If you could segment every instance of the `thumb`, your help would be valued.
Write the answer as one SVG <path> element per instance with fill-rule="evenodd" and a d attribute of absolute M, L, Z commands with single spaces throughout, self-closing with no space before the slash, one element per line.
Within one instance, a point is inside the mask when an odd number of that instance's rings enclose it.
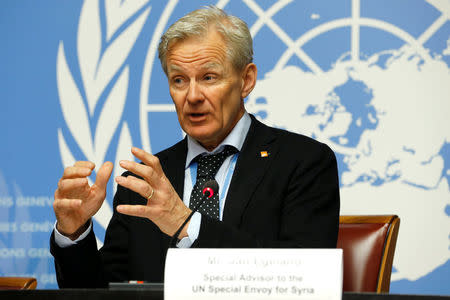
<path fill-rule="evenodd" d="M 111 175 L 113 168 L 113 164 L 110 162 L 105 162 L 100 168 L 97 173 L 95 184 L 98 188 L 102 190 L 106 190 L 107 184 L 108 181 Z"/>

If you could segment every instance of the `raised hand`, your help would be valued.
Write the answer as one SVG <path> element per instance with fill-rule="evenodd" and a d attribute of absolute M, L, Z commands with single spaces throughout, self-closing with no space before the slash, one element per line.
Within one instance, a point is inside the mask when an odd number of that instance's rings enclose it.
<path fill-rule="evenodd" d="M 124 187 L 134 191 L 147 199 L 147 205 L 118 205 L 117 211 L 124 214 L 135 216 L 148 218 L 158 226 L 162 232 L 172 236 L 188 216 L 191 211 L 182 201 L 165 175 L 163 171 L 158 158 L 138 148 L 132 148 L 132 154 L 145 164 L 142 164 L 131 161 L 121 161 L 120 166 L 143 178 L 142 180 L 133 176 L 124 177 L 120 176 L 116 177 L 116 182 Z M 180 235 L 181 238 L 187 236 L 187 229 L 188 225 L 186 225 Z"/>
<path fill-rule="evenodd" d="M 62 178 L 58 181 L 58 187 L 54 195 L 54 201 L 53 206 L 57 221 L 57 230 L 64 235 L 74 240 L 85 230 L 85 225 L 90 218 L 99 210 L 105 198 L 107 183 L 112 173 L 113 165 L 111 162 L 105 162 L 101 167 L 97 173 L 96 180 L 94 184 L 90 187 L 87 178 L 91 174 L 95 167 L 92 162 L 84 161 L 78 161 L 71 167 L 67 167 L 64 171 Z"/>

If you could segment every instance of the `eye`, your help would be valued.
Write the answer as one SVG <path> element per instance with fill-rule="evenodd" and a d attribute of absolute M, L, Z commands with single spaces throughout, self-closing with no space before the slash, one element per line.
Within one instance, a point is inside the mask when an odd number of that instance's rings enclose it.
<path fill-rule="evenodd" d="M 172 82 L 174 85 L 178 85 L 178 86 L 183 84 L 184 82 L 183 78 L 178 76 L 173 78 L 172 77 Z"/>
<path fill-rule="evenodd" d="M 204 80 L 207 81 L 213 81 L 218 77 L 213 74 L 207 74 L 204 76 Z"/>

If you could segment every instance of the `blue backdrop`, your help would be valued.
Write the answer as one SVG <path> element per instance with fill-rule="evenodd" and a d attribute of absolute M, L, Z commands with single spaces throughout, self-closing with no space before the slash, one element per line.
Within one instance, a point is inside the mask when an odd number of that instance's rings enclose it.
<path fill-rule="evenodd" d="M 77 160 L 90 160 L 100 165 L 104 162 L 130 158 L 130 146 L 138 146 L 155 153 L 183 138 L 168 92 L 166 80 L 157 59 L 156 49 L 161 33 L 178 18 L 187 12 L 206 4 L 215 4 L 246 20 L 254 38 L 255 62 L 258 67 L 258 82 L 245 107 L 267 124 L 307 135 L 329 144 L 338 156 L 343 214 L 398 214 L 402 220 L 392 276 L 391 293 L 413 293 L 450 294 L 449 230 L 450 226 L 450 120 L 450 0 L 391 0 L 257 1 L 253 0 L 189 1 L 114 0 L 64 1 L 3 0 L 0 5 L 0 129 L 0 275 L 32 275 L 38 278 L 38 288 L 56 288 L 53 261 L 48 250 L 48 239 L 54 223 L 52 204 L 54 190 L 64 168 Z M 100 246 L 111 212 L 111 202 L 115 187 L 110 181 L 106 202 L 95 218 L 94 227 Z M 113 173 L 118 174 L 123 170 L 116 166 Z"/>

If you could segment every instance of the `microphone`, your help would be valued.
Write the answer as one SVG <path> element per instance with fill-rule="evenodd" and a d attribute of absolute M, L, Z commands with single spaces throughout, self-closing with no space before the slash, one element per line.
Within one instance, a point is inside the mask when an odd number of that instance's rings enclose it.
<path fill-rule="evenodd" d="M 216 194 L 218 193 L 219 187 L 219 186 L 216 180 L 210 180 L 205 183 L 204 184 L 202 190 L 203 197 L 210 198 L 211 198 Z M 199 208 L 205 199 L 202 199 L 202 200 L 197 207 L 194 208 L 195 210 Z"/>
<path fill-rule="evenodd" d="M 172 237 L 169 243 L 169 247 L 172 248 L 175 246 L 175 242 L 177 241 L 180 234 L 182 230 L 187 223 L 191 218 L 193 215 L 204 202 L 207 198 L 208 199 L 212 198 L 214 195 L 218 194 L 219 188 L 219 186 L 216 180 L 212 179 L 204 183 L 202 187 L 202 193 L 203 195 L 201 201 L 194 207 L 193 208 L 191 213 L 190 214 L 183 223 L 178 229 Z"/>

